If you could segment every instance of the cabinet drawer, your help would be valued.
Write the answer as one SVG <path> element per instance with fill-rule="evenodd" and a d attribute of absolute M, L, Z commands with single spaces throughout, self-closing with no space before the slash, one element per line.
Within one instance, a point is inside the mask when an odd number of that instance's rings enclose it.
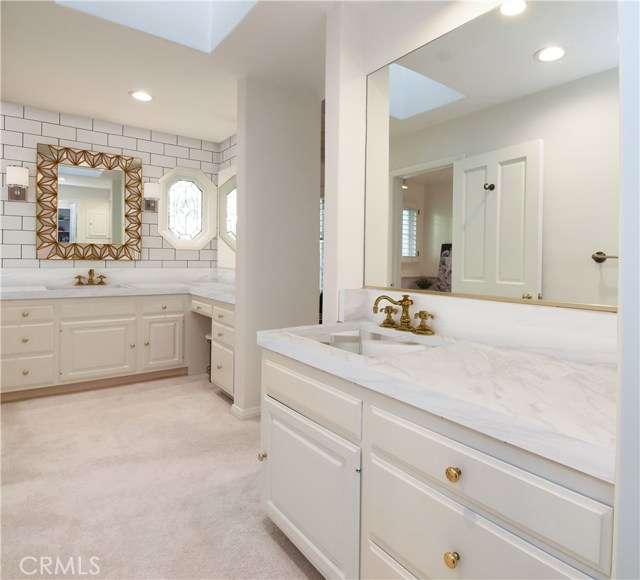
<path fill-rule="evenodd" d="M 3 325 L 1 332 L 2 354 L 4 356 L 18 355 L 42 352 L 51 352 L 54 348 L 54 327 L 53 323 L 46 323 L 42 324 Z"/>
<path fill-rule="evenodd" d="M 95 320 L 122 317 L 136 317 L 137 313 L 137 306 L 135 302 L 126 300 L 128 301 L 101 299 L 91 300 L 85 299 L 80 299 L 71 304 L 66 304 L 60 307 L 60 317 L 62 321 L 68 320 L 87 319 Z"/>
<path fill-rule="evenodd" d="M 233 328 L 219 324 L 214 321 L 212 323 L 212 337 L 214 341 L 218 341 L 232 347 L 234 346 L 234 334 L 235 332 Z"/>
<path fill-rule="evenodd" d="M 263 364 L 263 383 L 265 387 L 265 392 L 277 400 L 325 426 L 341 433 L 346 433 L 360 440 L 362 433 L 362 401 L 325 384 L 298 373 L 266 359 Z"/>
<path fill-rule="evenodd" d="M 368 538 L 390 555 L 412 574 L 420 578 L 518 579 L 587 578 L 582 573 L 547 554 L 375 456 L 371 456 L 367 483 L 364 490 L 363 513 L 367 514 L 369 522 Z M 459 554 L 459 559 L 454 571 L 446 566 L 444 557 L 447 552 Z M 363 567 L 363 577 L 368 577 L 366 558 Z"/>
<path fill-rule="evenodd" d="M 55 380 L 54 357 L 53 353 L 48 355 L 16 357 L 2 359 L 1 364 L 2 391 L 17 390 L 39 386 L 46 386 L 54 384 Z"/>
<path fill-rule="evenodd" d="M 210 318 L 213 316 L 213 306 L 204 302 L 198 300 L 192 299 L 190 303 L 190 310 L 199 314 L 206 316 Z"/>
<path fill-rule="evenodd" d="M 233 327 L 235 323 L 235 314 L 234 310 L 223 308 L 219 306 L 213 306 L 213 319 L 218 322 L 229 326 Z"/>
<path fill-rule="evenodd" d="M 41 322 L 52 321 L 54 317 L 54 311 L 53 306 L 48 305 L 36 306 L 22 305 L 24 306 L 3 306 L 1 311 L 3 324 Z"/>
<path fill-rule="evenodd" d="M 142 310 L 143 314 L 175 313 L 182 313 L 184 310 L 184 303 L 182 299 L 170 297 L 169 298 L 157 299 L 145 299 L 142 304 Z"/>
<path fill-rule="evenodd" d="M 234 391 L 234 351 L 225 345 L 212 341 L 211 346 L 211 381 L 228 393 L 232 395 Z"/>
<path fill-rule="evenodd" d="M 417 578 L 386 553 L 371 540 L 367 540 L 364 549 L 362 568 L 362 577 L 368 580 L 417 580 Z"/>
<path fill-rule="evenodd" d="M 438 483 L 449 491 L 483 507 L 503 519 L 605 573 L 609 573 L 612 538 L 612 508 L 444 437 L 415 424 L 373 407 L 366 420 L 370 420 L 373 452 L 388 456 L 424 476 Z M 459 481 L 451 483 L 444 473 L 450 467 L 460 469 Z"/>

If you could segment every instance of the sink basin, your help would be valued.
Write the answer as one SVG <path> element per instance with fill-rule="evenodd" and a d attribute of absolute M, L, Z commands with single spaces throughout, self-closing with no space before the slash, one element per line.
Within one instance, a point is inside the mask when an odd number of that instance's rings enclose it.
<path fill-rule="evenodd" d="M 188 287 L 188 284 L 179 282 L 154 282 L 152 283 L 130 283 L 122 286 L 122 287 L 145 289 L 150 289 L 173 288 L 184 288 Z"/>
<path fill-rule="evenodd" d="M 370 358 L 384 358 L 417 351 L 421 351 L 444 344 L 444 340 L 438 336 L 422 336 L 390 329 L 383 329 L 371 323 L 362 322 L 360 323 L 348 323 L 326 326 L 308 327 L 299 331 L 291 331 L 292 333 L 332 347 Z"/>
<path fill-rule="evenodd" d="M 77 286 L 73 284 L 63 283 L 57 284 L 48 284 L 45 286 L 47 290 L 65 290 L 88 289 L 102 289 L 127 288 L 131 287 L 129 285 L 116 283 L 108 283 L 104 285 L 94 285 L 90 286 L 86 285 L 81 286 Z"/>

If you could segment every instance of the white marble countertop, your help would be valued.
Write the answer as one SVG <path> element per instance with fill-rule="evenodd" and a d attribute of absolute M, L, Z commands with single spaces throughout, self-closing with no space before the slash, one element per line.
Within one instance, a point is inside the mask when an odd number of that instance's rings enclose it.
<path fill-rule="evenodd" d="M 127 285 L 122 284 L 60 288 L 49 289 L 45 286 L 15 287 L 0 287 L 0 300 L 32 300 L 68 298 L 112 297 L 182 294 L 189 294 L 194 296 L 206 298 L 230 304 L 235 304 L 235 289 L 233 285 L 227 285 L 212 283 L 150 283 L 138 284 L 132 283 Z"/>
<path fill-rule="evenodd" d="M 314 335 L 361 329 L 377 332 L 383 331 L 371 322 L 350 322 L 259 332 L 257 341 L 261 346 L 385 395 L 610 483 L 614 481 L 616 406 L 616 369 L 611 365 L 593 365 L 520 350 L 508 349 L 470 341 L 446 338 L 438 345 L 418 351 L 377 358 L 366 357 L 324 344 Z M 401 336 L 400 340 L 421 340 L 415 336 L 391 331 Z"/>
<path fill-rule="evenodd" d="M 187 294 L 235 305 L 235 272 L 228 269 L 209 269 L 198 271 L 194 269 L 144 269 L 108 268 L 99 272 L 108 274 L 107 283 L 101 286 L 73 286 L 74 276 L 80 273 L 86 276 L 86 271 L 70 268 L 62 269 L 32 269 L 23 272 L 18 269 L 1 270 L 0 300 L 39 300 L 67 298 L 116 297 L 179 294 Z"/>

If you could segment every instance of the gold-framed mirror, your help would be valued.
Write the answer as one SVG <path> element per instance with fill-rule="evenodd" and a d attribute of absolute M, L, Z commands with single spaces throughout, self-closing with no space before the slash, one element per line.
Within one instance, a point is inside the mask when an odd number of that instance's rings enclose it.
<path fill-rule="evenodd" d="M 139 158 L 43 144 L 37 144 L 37 259 L 88 260 L 139 260 L 141 255 L 141 162 Z"/>

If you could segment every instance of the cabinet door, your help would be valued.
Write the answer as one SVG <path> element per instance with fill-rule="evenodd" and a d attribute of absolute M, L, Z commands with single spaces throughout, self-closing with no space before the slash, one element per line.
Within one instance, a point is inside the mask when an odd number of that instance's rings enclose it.
<path fill-rule="evenodd" d="M 143 318 L 143 349 L 141 370 L 146 370 L 150 371 L 159 369 L 180 367 L 183 363 L 184 350 L 183 345 L 184 314 L 161 316 L 148 316 Z"/>
<path fill-rule="evenodd" d="M 268 515 L 326 578 L 359 578 L 360 463 L 361 451 L 358 447 L 272 399 L 266 395 L 262 409 L 262 439 L 266 456 L 263 475 L 263 503 Z"/>
<path fill-rule="evenodd" d="M 234 350 L 223 344 L 213 340 L 211 344 L 211 373 L 210 377 L 211 381 L 232 396 L 234 392 Z"/>
<path fill-rule="evenodd" d="M 60 382 L 75 382 L 134 373 L 136 369 L 136 317 L 131 317 L 103 320 L 90 320 L 71 322 L 62 322 L 60 326 L 61 337 L 60 346 Z"/>

